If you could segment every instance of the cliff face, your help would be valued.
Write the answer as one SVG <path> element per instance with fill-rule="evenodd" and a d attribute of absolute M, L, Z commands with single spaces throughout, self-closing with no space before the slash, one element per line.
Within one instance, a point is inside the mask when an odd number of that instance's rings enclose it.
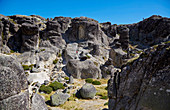
<path fill-rule="evenodd" d="M 130 30 L 129 34 L 130 38 L 130 41 L 134 43 L 134 44 L 138 44 L 141 48 L 146 48 L 150 46 L 152 46 L 163 41 L 169 40 L 170 38 L 170 18 L 161 17 L 161 16 L 154 15 L 150 17 L 141 21 L 138 23 L 127 25 L 127 26 Z"/>
<path fill-rule="evenodd" d="M 113 77 L 109 80 L 108 86 L 109 106 L 109 110 L 121 110 L 119 109 L 128 110 L 169 110 L 170 107 L 168 103 L 170 103 L 170 78 L 169 80 L 170 74 L 170 64 L 169 66 L 170 58 L 170 44 L 162 44 L 154 47 L 152 47 L 145 51 L 143 53 L 139 58 L 130 64 L 122 68 L 122 72 L 120 72 L 116 77 L 114 73 Z"/>

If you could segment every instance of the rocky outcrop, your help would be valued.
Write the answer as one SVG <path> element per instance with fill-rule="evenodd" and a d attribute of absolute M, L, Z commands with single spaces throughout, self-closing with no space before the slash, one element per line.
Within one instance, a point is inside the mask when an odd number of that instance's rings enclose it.
<path fill-rule="evenodd" d="M 139 47 L 143 47 L 144 48 L 157 44 L 161 42 L 166 41 L 170 39 L 170 23 L 169 25 L 170 19 L 168 18 L 162 17 L 160 16 L 154 15 L 138 23 L 134 24 L 126 25 L 129 27 L 130 31 L 129 30 L 130 41 L 132 41 L 134 43 L 139 45 Z"/>
<path fill-rule="evenodd" d="M 80 96 L 81 94 L 82 98 L 87 99 L 93 99 L 96 93 L 97 92 L 95 87 L 91 84 L 89 83 L 85 83 L 87 84 L 84 84 L 80 90 Z"/>
<path fill-rule="evenodd" d="M 22 41 L 21 52 L 27 51 L 34 50 L 38 49 L 39 45 L 39 33 L 38 26 L 26 23 L 23 23 L 22 26 Z"/>
<path fill-rule="evenodd" d="M 56 21 L 60 24 L 61 28 L 60 26 L 61 33 L 65 33 L 65 32 L 68 28 L 69 27 L 71 22 L 71 18 L 69 17 L 56 17 L 52 20 L 55 21 Z"/>
<path fill-rule="evenodd" d="M 170 76 L 170 69 L 169 65 L 170 59 L 169 60 L 170 50 L 170 44 L 161 44 L 156 47 L 152 47 L 145 51 L 138 59 L 126 66 L 122 67 L 122 72 L 120 73 L 114 74 L 108 83 L 109 108 L 109 110 L 118 110 L 122 109 L 129 110 L 139 110 L 143 109 L 148 110 L 158 110 L 162 109 L 164 110 L 168 110 L 170 107 L 167 103 L 170 103 L 170 98 L 169 94 L 170 82 L 169 78 Z"/>
<path fill-rule="evenodd" d="M 29 95 L 27 91 L 21 93 L 21 89 L 23 91 L 27 89 L 27 80 L 23 69 L 20 63 L 13 57 L 6 55 L 0 53 L 0 85 L 1 83 L 0 91 L 0 109 L 4 110 L 8 109 L 9 110 L 19 109 L 23 110 L 27 110 L 29 109 L 28 104 L 29 106 Z"/>
<path fill-rule="evenodd" d="M 40 44 L 41 47 L 44 47 L 44 45 L 42 45 L 43 42 L 48 41 L 50 41 L 48 42 L 54 46 L 58 47 L 59 48 L 64 48 L 66 43 L 65 44 L 65 40 L 62 38 L 61 33 L 61 25 L 56 21 L 49 21 L 46 23 L 47 27 L 46 30 L 42 32 L 42 37 L 41 35 L 42 39 L 42 40 Z M 46 47 L 48 47 L 47 45 Z"/>
<path fill-rule="evenodd" d="M 118 27 L 117 31 L 118 29 L 118 34 L 120 34 L 119 42 L 120 42 L 122 49 L 127 50 L 129 46 L 129 28 L 128 28 L 125 26 L 118 26 L 117 29 Z"/>
<path fill-rule="evenodd" d="M 96 44 L 99 44 L 104 43 L 102 44 L 108 45 L 108 42 L 107 37 L 101 29 L 98 22 L 92 19 L 84 17 L 79 17 L 81 18 L 76 18 L 72 19 L 71 27 L 70 27 L 66 33 L 66 38 L 67 42 L 74 42 L 89 41 L 93 41 L 95 45 Z"/>
<path fill-rule="evenodd" d="M 102 76 L 101 75 L 101 70 L 90 60 L 81 61 L 77 60 L 69 60 L 69 62 L 67 64 L 67 69 L 68 73 L 74 77 L 75 78 L 80 78 L 78 79 L 82 78 L 84 79 L 88 78 L 92 78 L 96 79 L 99 78 L 99 80 Z"/>
<path fill-rule="evenodd" d="M 120 68 L 125 62 L 126 57 L 127 59 L 127 53 L 125 52 L 120 48 L 113 48 L 110 50 L 109 57 L 110 59 L 111 57 L 112 61 L 111 63 L 116 67 L 119 67 Z"/>

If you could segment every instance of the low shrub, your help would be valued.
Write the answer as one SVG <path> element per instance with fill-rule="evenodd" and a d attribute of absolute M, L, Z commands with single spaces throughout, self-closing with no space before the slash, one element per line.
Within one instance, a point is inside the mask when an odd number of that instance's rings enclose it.
<path fill-rule="evenodd" d="M 41 49 L 40 51 L 45 51 L 45 49 Z"/>
<path fill-rule="evenodd" d="M 103 96 L 101 97 L 99 98 L 101 99 L 108 99 L 108 96 Z"/>
<path fill-rule="evenodd" d="M 32 70 L 33 66 L 35 65 L 33 64 L 29 65 L 22 65 L 23 69 L 26 70 Z"/>
<path fill-rule="evenodd" d="M 101 85 L 101 82 L 96 80 L 91 83 L 94 85 Z"/>
<path fill-rule="evenodd" d="M 59 89 L 64 89 L 64 88 L 63 84 L 56 81 L 54 82 L 49 85 L 53 90 L 54 91 L 58 90 Z"/>
<path fill-rule="evenodd" d="M 61 57 L 62 56 L 60 52 L 58 55 L 58 57 Z"/>
<path fill-rule="evenodd" d="M 49 94 L 54 90 L 49 86 L 41 85 L 39 91 L 39 92 L 43 92 Z"/>
<path fill-rule="evenodd" d="M 85 79 L 85 82 L 88 83 L 92 83 L 93 81 L 93 79 L 92 78 L 89 78 Z"/>
<path fill-rule="evenodd" d="M 31 68 L 27 65 L 22 65 L 24 70 L 29 70 Z"/>
<path fill-rule="evenodd" d="M 63 79 L 68 80 L 69 80 L 69 77 L 66 77 Z"/>
<path fill-rule="evenodd" d="M 9 51 L 12 53 L 14 53 L 14 51 L 12 50 Z"/>
<path fill-rule="evenodd" d="M 57 57 L 53 62 L 53 64 L 56 64 L 58 61 Z"/>

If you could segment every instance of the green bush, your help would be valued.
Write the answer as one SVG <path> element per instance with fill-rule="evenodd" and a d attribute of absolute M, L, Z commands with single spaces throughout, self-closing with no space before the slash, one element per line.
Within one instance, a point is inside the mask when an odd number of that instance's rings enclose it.
<path fill-rule="evenodd" d="M 40 51 L 45 51 L 45 49 L 41 49 Z"/>
<path fill-rule="evenodd" d="M 41 85 L 40 90 L 39 88 L 39 92 L 43 92 L 49 94 L 54 90 L 49 86 Z"/>
<path fill-rule="evenodd" d="M 49 85 L 53 90 L 54 91 L 58 90 L 59 89 L 64 89 L 64 88 L 63 84 L 56 81 L 54 82 Z"/>
<path fill-rule="evenodd" d="M 88 78 L 84 81 L 87 83 L 92 83 L 93 81 L 93 79 L 92 78 Z"/>
<path fill-rule="evenodd" d="M 60 52 L 58 55 L 58 57 L 61 57 L 62 56 Z"/>
<path fill-rule="evenodd" d="M 22 65 L 24 70 L 32 70 L 32 69 L 34 65 L 35 64 L 30 64 L 32 65 Z"/>
<path fill-rule="evenodd" d="M 14 53 L 14 51 L 12 50 L 9 51 L 12 53 Z"/>
<path fill-rule="evenodd" d="M 103 96 L 101 97 L 99 98 L 101 99 L 108 99 L 108 96 Z"/>
<path fill-rule="evenodd" d="M 31 68 L 27 65 L 22 65 L 24 70 L 29 70 Z"/>
<path fill-rule="evenodd" d="M 56 64 L 58 61 L 57 57 L 53 62 L 53 64 Z"/>
<path fill-rule="evenodd" d="M 63 79 L 68 80 L 69 80 L 69 77 L 66 77 Z"/>
<path fill-rule="evenodd" d="M 101 82 L 96 80 L 91 83 L 94 85 L 101 85 Z"/>

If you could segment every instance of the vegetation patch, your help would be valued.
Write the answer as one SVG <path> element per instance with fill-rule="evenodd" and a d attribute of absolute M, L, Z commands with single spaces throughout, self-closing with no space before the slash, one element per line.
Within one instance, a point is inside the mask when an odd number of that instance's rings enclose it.
<path fill-rule="evenodd" d="M 58 90 L 59 89 L 64 89 L 64 88 L 63 84 L 56 81 L 54 82 L 49 85 L 53 90 L 54 91 Z"/>
<path fill-rule="evenodd" d="M 49 94 L 54 90 L 49 86 L 41 85 L 39 91 L 39 92 L 43 92 Z"/>
<path fill-rule="evenodd" d="M 9 51 L 12 53 L 14 53 L 14 51 L 12 50 Z"/>
<path fill-rule="evenodd" d="M 91 83 L 94 85 L 101 85 L 101 82 L 96 80 Z"/>
<path fill-rule="evenodd" d="M 101 96 L 100 99 L 108 99 L 108 96 Z"/>
<path fill-rule="evenodd" d="M 98 66 L 98 63 L 96 62 L 92 62 L 97 66 Z"/>
<path fill-rule="evenodd" d="M 167 42 L 163 42 L 166 44 L 170 43 L 170 41 L 165 41 Z"/>
<path fill-rule="evenodd" d="M 68 80 L 69 80 L 69 77 L 66 77 L 63 79 Z"/>
<path fill-rule="evenodd" d="M 63 55 L 60 53 L 59 52 L 58 57 L 61 57 Z"/>
<path fill-rule="evenodd" d="M 56 64 L 58 61 L 57 57 L 53 62 L 53 64 Z"/>
<path fill-rule="evenodd" d="M 26 70 L 32 70 L 33 66 L 35 65 L 33 64 L 29 65 L 22 65 L 23 69 Z"/>
<path fill-rule="evenodd" d="M 45 51 L 45 49 L 41 49 L 40 51 Z"/>
<path fill-rule="evenodd" d="M 92 83 L 93 81 L 93 79 L 92 78 L 89 78 L 85 79 L 85 82 L 88 83 Z"/>

